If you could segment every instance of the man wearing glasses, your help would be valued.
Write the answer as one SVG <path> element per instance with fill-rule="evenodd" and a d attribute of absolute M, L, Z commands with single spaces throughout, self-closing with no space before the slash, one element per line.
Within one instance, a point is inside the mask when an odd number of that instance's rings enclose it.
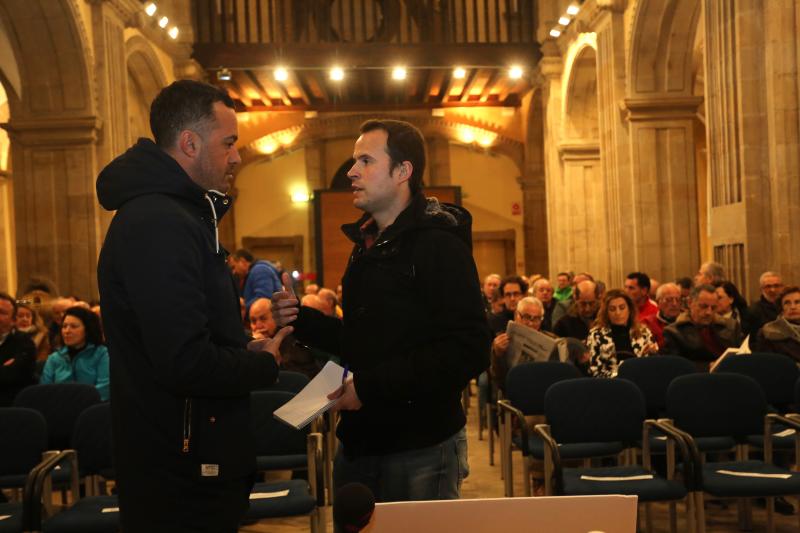
<path fill-rule="evenodd" d="M 507 323 L 514 318 L 514 311 L 517 307 L 518 302 L 521 300 L 527 291 L 528 287 L 527 283 L 519 276 L 511 275 L 502 280 L 498 289 L 503 297 L 503 301 L 505 310 L 499 313 L 490 315 L 488 321 L 493 334 L 496 335 L 505 331 Z"/>
<path fill-rule="evenodd" d="M 746 327 L 747 331 L 753 338 L 765 323 L 776 320 L 781 311 L 779 305 L 778 299 L 784 287 L 781 276 L 775 272 L 767 271 L 760 276 L 760 281 L 761 295 L 758 301 L 754 302 L 748 309 L 748 317 Z"/>
<path fill-rule="evenodd" d="M 544 307 L 541 301 L 534 297 L 524 297 L 519 300 L 517 304 L 513 319 L 515 323 L 526 326 L 549 336 L 556 337 L 548 332 L 540 331 L 544 317 Z M 506 353 L 510 344 L 510 339 L 508 334 L 504 332 L 496 336 L 492 344 L 492 359 L 491 366 L 492 376 L 500 389 L 504 390 L 505 378 L 508 370 Z M 527 360 L 521 359 L 519 363 L 529 362 Z M 524 358 L 525 352 L 522 353 Z"/>

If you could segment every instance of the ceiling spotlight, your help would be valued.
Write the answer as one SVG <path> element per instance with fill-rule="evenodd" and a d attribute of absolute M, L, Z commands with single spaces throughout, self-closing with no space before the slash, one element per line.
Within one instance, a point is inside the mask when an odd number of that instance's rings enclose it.
<path fill-rule="evenodd" d="M 277 67 L 274 72 L 274 76 L 275 80 L 283 82 L 284 81 L 288 80 L 288 72 L 286 68 L 282 67 Z"/>
<path fill-rule="evenodd" d="M 567 7 L 566 13 L 571 16 L 573 16 L 577 15 L 580 9 L 580 7 L 579 6 L 575 4 L 571 4 L 571 5 Z"/>
<path fill-rule="evenodd" d="M 155 13 L 157 11 L 157 7 L 155 3 L 153 2 L 149 2 L 145 7 L 145 12 L 147 15 L 152 17 Z"/>
<path fill-rule="evenodd" d="M 406 69 L 403 67 L 395 67 L 392 72 L 392 78 L 395 80 L 402 80 L 406 79 L 407 73 Z"/>
<path fill-rule="evenodd" d="M 331 80 L 336 81 L 342 81 L 344 78 L 344 70 L 340 67 L 333 67 L 330 71 L 329 75 Z"/>
<path fill-rule="evenodd" d="M 220 81 L 230 81 L 232 77 L 231 71 L 229 69 L 225 68 L 220 68 L 217 72 L 217 79 Z"/>
<path fill-rule="evenodd" d="M 509 77 L 513 79 L 519 79 L 523 76 L 523 71 L 521 67 L 519 66 L 512 66 L 509 70 Z"/>
<path fill-rule="evenodd" d="M 464 68 L 460 67 L 456 67 L 453 72 L 453 77 L 457 79 L 464 79 L 466 75 L 466 71 Z"/>
<path fill-rule="evenodd" d="M 164 16 L 160 19 L 159 18 L 158 24 L 161 28 L 165 28 L 167 25 L 169 21 L 168 17 Z"/>
<path fill-rule="evenodd" d="M 559 29 L 555 28 L 554 27 L 551 31 L 550 29 L 549 35 L 552 37 L 557 38 L 561 35 L 561 31 Z"/>
<path fill-rule="evenodd" d="M 566 27 L 571 21 L 571 19 L 570 18 L 566 16 L 563 16 L 558 19 L 558 23 L 561 25 Z"/>
<path fill-rule="evenodd" d="M 168 34 L 173 40 L 177 39 L 177 38 L 179 34 L 179 30 L 176 26 L 172 26 L 168 32 Z"/>

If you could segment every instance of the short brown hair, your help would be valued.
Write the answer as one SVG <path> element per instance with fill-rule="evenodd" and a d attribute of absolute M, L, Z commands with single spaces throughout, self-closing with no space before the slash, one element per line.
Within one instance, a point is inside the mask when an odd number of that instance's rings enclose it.
<path fill-rule="evenodd" d="M 384 130 L 387 134 L 387 144 L 386 151 L 390 158 L 392 170 L 405 161 L 409 161 L 412 166 L 412 173 L 408 181 L 411 194 L 415 194 L 422 189 L 423 178 L 426 162 L 424 137 L 418 128 L 407 122 L 396 120 L 386 119 L 374 120 L 365 121 L 360 128 L 361 135 L 374 130 Z"/>
<path fill-rule="evenodd" d="M 800 286 L 786 286 L 782 291 L 779 296 L 778 301 L 781 307 L 783 306 L 783 299 L 790 294 L 795 293 L 800 293 Z"/>

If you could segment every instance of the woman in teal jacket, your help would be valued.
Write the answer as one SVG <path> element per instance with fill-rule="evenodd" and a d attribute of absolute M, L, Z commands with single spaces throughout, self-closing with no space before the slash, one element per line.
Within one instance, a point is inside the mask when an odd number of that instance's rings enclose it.
<path fill-rule="evenodd" d="M 49 355 L 44 367 L 40 381 L 41 384 L 75 382 L 96 386 L 103 402 L 109 399 L 109 358 L 107 348 L 102 344 L 103 340 L 99 319 L 96 314 L 83 307 L 73 307 L 66 310 L 61 329 L 64 346 Z"/>

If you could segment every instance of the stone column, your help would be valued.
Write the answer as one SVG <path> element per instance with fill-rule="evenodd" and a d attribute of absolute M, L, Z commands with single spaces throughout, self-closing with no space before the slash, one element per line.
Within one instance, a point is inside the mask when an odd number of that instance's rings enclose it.
<path fill-rule="evenodd" d="M 543 170 L 538 173 L 528 173 L 517 178 L 522 192 L 523 208 L 523 227 L 525 274 L 548 274 L 548 253 L 547 230 L 548 226 L 547 215 L 546 180 Z"/>
<path fill-rule="evenodd" d="M 327 178 L 326 174 L 324 152 L 324 141 L 317 141 L 319 142 L 310 143 L 305 146 L 305 161 L 307 185 L 309 192 L 313 194 L 314 190 L 326 189 Z M 316 228 L 315 223 L 317 214 L 315 209 L 316 201 L 308 206 L 308 241 L 307 245 L 309 257 L 309 263 L 306 267 L 307 269 L 319 273 L 317 258 L 316 237 Z"/>
<path fill-rule="evenodd" d="M 100 127 L 99 118 L 92 116 L 52 117 L 24 120 L 13 120 L 3 127 L 10 133 L 15 182 L 14 195 L 16 230 L 17 267 L 20 286 L 34 277 L 43 277 L 53 280 L 63 294 L 74 294 L 83 298 L 97 297 L 96 262 L 101 242 L 98 207 L 95 192 L 95 181 L 97 172 L 96 143 Z"/>
<path fill-rule="evenodd" d="M 646 272 L 659 280 L 671 279 L 694 272 L 700 263 L 697 206 L 694 135 L 694 123 L 697 107 L 703 102 L 701 97 L 654 97 L 625 99 L 630 125 L 630 140 L 632 179 L 630 188 L 619 193 L 622 199 L 620 214 L 632 227 L 633 263 L 625 267 Z"/>

